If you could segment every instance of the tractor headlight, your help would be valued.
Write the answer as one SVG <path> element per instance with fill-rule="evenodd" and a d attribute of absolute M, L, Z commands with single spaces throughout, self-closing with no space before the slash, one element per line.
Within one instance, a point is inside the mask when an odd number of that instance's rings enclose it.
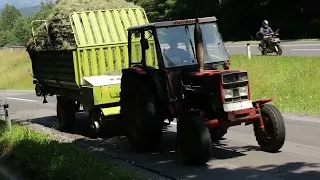
<path fill-rule="evenodd" d="M 224 89 L 224 97 L 225 99 L 232 98 L 233 98 L 233 90 L 231 89 Z"/>
<path fill-rule="evenodd" d="M 239 89 L 239 95 L 242 96 L 248 96 L 248 86 L 245 86 L 237 88 Z"/>

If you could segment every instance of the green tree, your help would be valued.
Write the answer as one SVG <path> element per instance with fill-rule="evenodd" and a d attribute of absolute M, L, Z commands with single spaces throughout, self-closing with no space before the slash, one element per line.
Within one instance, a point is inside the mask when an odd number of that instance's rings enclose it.
<path fill-rule="evenodd" d="M 170 18 L 170 16 L 169 15 L 172 10 L 172 8 L 174 4 L 177 0 L 129 0 L 127 1 L 132 2 L 144 8 L 148 17 L 148 19 L 152 22 L 158 21 L 169 20 Z"/>
<path fill-rule="evenodd" d="M 20 11 L 17 9 L 12 5 L 6 4 L 1 14 L 0 25 L 1 31 L 10 30 L 13 28 L 15 22 L 18 18 L 22 16 Z"/>
<path fill-rule="evenodd" d="M 16 42 L 13 42 L 17 45 L 26 45 L 27 42 L 30 37 L 31 30 L 30 25 L 32 18 L 28 17 L 20 17 L 15 21 L 14 26 L 11 32 L 14 37 L 16 38 Z"/>
<path fill-rule="evenodd" d="M 52 0 L 46 0 L 44 3 L 42 0 L 41 5 L 41 9 L 35 14 L 34 19 L 47 19 L 48 16 L 53 12 L 53 8 L 59 3 L 59 0 L 54 1 Z"/>

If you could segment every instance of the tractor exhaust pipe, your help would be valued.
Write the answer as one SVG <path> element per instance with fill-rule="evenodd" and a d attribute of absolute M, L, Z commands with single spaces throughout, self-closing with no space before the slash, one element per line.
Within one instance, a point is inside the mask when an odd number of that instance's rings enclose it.
<path fill-rule="evenodd" d="M 194 33 L 194 37 L 196 54 L 196 58 L 198 63 L 200 67 L 199 71 L 202 72 L 204 71 L 204 47 L 202 34 L 201 29 L 200 27 L 198 18 L 196 18 Z"/>

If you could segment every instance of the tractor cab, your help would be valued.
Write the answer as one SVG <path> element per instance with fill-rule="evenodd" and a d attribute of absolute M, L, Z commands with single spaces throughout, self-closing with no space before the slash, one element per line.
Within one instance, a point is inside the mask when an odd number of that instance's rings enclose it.
<path fill-rule="evenodd" d="M 179 70 L 187 69 L 189 70 L 194 68 L 198 69 L 199 67 L 196 56 L 195 42 L 194 39 L 195 19 L 187 19 L 189 20 L 167 21 L 154 23 L 141 26 L 134 26 L 129 28 L 129 54 L 132 54 L 129 58 L 129 66 L 135 64 L 142 64 L 145 60 L 147 65 L 151 65 L 151 61 L 158 61 L 158 68 L 163 69 L 181 69 Z M 199 23 L 202 33 L 204 56 L 204 70 L 229 69 L 229 54 L 224 45 L 216 23 L 217 19 L 214 17 L 208 17 L 204 18 L 199 18 Z M 142 50 L 137 52 L 136 44 L 141 46 Z M 156 58 L 150 59 L 149 55 L 153 54 L 155 52 Z M 140 59 L 137 60 L 137 53 L 141 54 Z M 137 44 L 138 40 L 141 44 Z M 143 55 L 144 52 L 147 55 Z"/>

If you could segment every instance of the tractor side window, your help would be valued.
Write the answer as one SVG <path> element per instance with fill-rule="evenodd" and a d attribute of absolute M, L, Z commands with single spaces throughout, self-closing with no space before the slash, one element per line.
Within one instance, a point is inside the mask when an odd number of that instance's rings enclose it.
<path fill-rule="evenodd" d="M 205 23 L 200 25 L 203 34 L 203 38 L 205 45 L 205 62 L 207 63 L 214 62 L 218 62 L 225 61 L 229 59 L 228 55 L 220 34 L 217 27 L 216 23 Z"/>
<path fill-rule="evenodd" d="M 152 35 L 151 31 L 145 31 L 145 37 L 148 41 L 149 47 L 146 51 L 146 64 L 149 66 L 151 66 L 158 69 L 158 63 L 156 51 L 153 34 Z M 133 33 L 131 39 L 132 39 L 131 44 L 131 53 L 132 63 L 141 63 L 142 59 L 142 47 L 140 41 L 143 37 L 141 37 L 141 33 Z"/>
<path fill-rule="evenodd" d="M 193 55 L 193 51 L 188 40 L 187 34 L 185 33 L 186 29 L 182 26 L 176 26 L 178 27 L 161 28 L 157 29 L 157 33 L 159 37 L 160 45 L 163 58 L 165 67 L 169 68 L 174 67 L 188 65 L 195 64 L 196 62 Z"/>

